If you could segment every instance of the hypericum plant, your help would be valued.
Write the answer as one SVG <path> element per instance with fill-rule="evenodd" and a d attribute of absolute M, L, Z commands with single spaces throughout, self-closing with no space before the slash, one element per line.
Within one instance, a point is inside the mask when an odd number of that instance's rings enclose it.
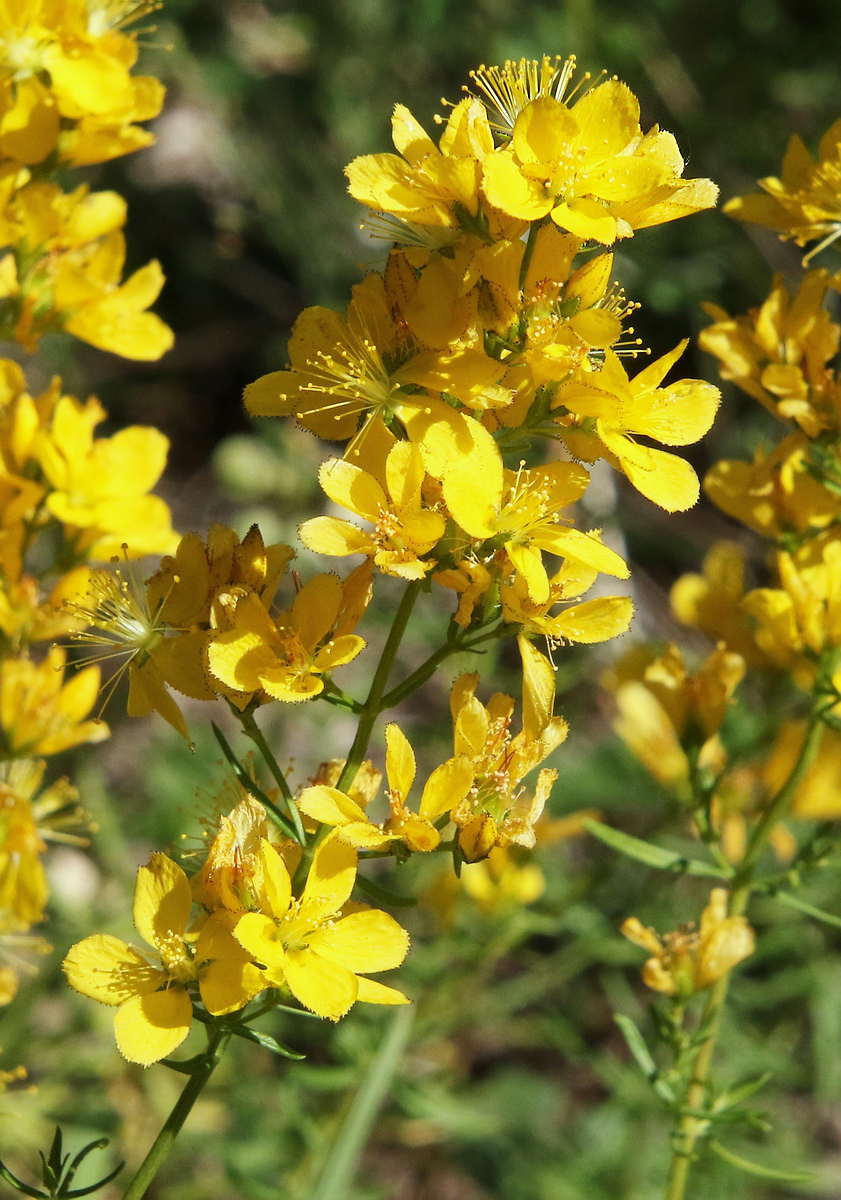
<path fill-rule="evenodd" d="M 263 783 L 216 729 L 240 791 L 192 878 L 168 856 L 156 853 L 138 875 L 133 917 L 144 948 L 96 932 L 68 950 L 64 969 L 73 988 L 114 1008 L 117 1045 L 127 1059 L 147 1066 L 161 1061 L 189 1077 L 183 1093 L 124 1197 L 143 1197 L 231 1037 L 243 1037 L 287 1057 L 296 1053 L 252 1025 L 258 1017 L 286 1008 L 338 1021 L 358 1002 L 403 1006 L 405 994 L 371 976 L 400 966 L 409 937 L 392 916 L 355 898 L 389 894 L 366 874 L 369 861 L 445 853 L 456 871 L 514 847 L 531 848 L 558 770 L 545 764 L 567 737 L 567 722 L 555 714 L 555 658 L 568 643 L 601 643 L 628 630 L 633 608 L 627 595 L 584 598 L 602 574 L 625 580 L 630 568 L 574 507 L 591 482 L 587 465 L 602 459 L 650 500 L 672 513 L 694 505 L 700 488 L 692 467 L 670 448 L 692 444 L 708 431 L 719 403 L 718 389 L 698 379 L 667 380 L 687 342 L 639 370 L 627 369 L 643 351 L 626 322 L 636 307 L 612 280 L 612 245 L 646 228 L 712 207 L 718 191 L 709 180 L 686 180 L 674 137 L 658 128 L 642 131 L 636 97 L 615 77 L 573 83 L 574 59 L 546 58 L 476 70 L 468 95 L 451 109 L 437 145 L 402 105 L 393 114 L 395 153 L 358 157 L 347 168 L 351 196 L 372 211 L 367 226 L 384 243 L 385 267 L 360 281 L 344 315 L 316 306 L 298 317 L 289 345 L 290 364 L 247 387 L 246 406 L 255 417 L 291 417 L 332 446 L 318 476 L 325 495 L 349 516 L 314 516 L 300 528 L 303 544 L 317 553 L 356 564 L 341 578 L 329 572 L 303 580 L 289 569 L 295 550 L 220 526 L 171 544 L 168 524 L 158 546 L 129 502 L 120 534 L 100 516 L 120 510 L 104 491 L 85 505 L 49 456 L 42 469 L 53 490 L 38 510 L 67 525 L 71 558 L 118 535 L 131 556 L 156 550 L 167 555 L 144 585 L 125 571 L 96 570 L 57 611 L 88 645 L 125 658 L 132 716 L 156 710 L 190 740 L 178 697 L 226 701 L 259 752 L 272 781 Z M 56 323 L 96 343 L 152 356 L 166 348 L 158 324 L 143 311 L 155 291 L 149 274 L 115 287 L 122 244 L 114 222 L 117 204 L 79 195 L 96 219 L 96 241 L 42 242 L 51 285 L 11 241 L 9 323 L 23 340 Z M 114 44 L 120 63 L 130 56 L 118 20 L 102 34 L 93 8 L 80 2 L 85 31 L 66 18 L 45 32 L 27 75 L 8 82 L 11 97 L 27 84 L 32 104 L 53 87 L 55 105 L 69 125 L 43 153 L 91 155 L 90 142 L 122 146 L 108 114 L 76 129 L 66 88 L 90 75 L 92 91 Z M 516 641 L 523 673 L 520 697 L 505 695 L 477 674 L 461 674 L 451 691 L 452 754 L 420 779 L 411 741 L 396 720 L 386 726 L 384 756 L 375 739 L 378 720 L 424 685 L 447 659 L 506 639 Z M 303 789 L 291 783 L 256 719 L 261 708 L 277 704 L 324 703 L 357 720 L 349 747 L 331 743 L 329 723 Z M 403 587 L 364 698 L 343 690 L 341 668 L 367 651 L 359 628 L 386 574 Z M 398 648 L 423 596 L 434 592 L 450 602 L 426 659 L 405 678 L 393 677 Z M 700 954 L 716 958 L 723 930 L 740 930 L 740 951 L 748 952 L 747 926 L 723 915 L 715 894 Z M 142 505 L 155 473 L 144 466 L 137 477 L 120 473 L 121 497 Z M 121 132 L 157 91 L 131 86 L 127 73 Z M 733 951 L 693 968 L 693 980 L 721 978 L 744 954 Z M 186 1059 L 171 1059 L 196 1020 L 206 1028 L 206 1050 Z M 88 709 L 66 700 L 68 744 Z M 54 409 L 32 403 L 50 437 Z M 372 760 L 385 760 L 385 806 L 377 801 L 382 776 Z M 84 293 L 78 271 L 106 292 Z M 81 48 L 68 67 L 65 38 Z M 662 961 L 659 941 L 638 934 Z M 80 223 L 72 200 L 64 222 Z"/>
<path fill-rule="evenodd" d="M 48 760 L 70 747 L 108 737 L 107 725 L 91 717 L 100 686 L 100 667 L 93 665 L 65 680 L 65 650 L 48 644 L 82 627 L 71 603 L 87 590 L 93 564 L 101 566 L 128 544 L 132 556 L 167 553 L 178 544 L 166 503 L 149 494 L 164 470 L 169 443 L 158 430 L 137 426 L 103 438 L 95 432 L 108 415 L 95 397 L 82 401 L 64 394 L 58 377 L 40 395 L 31 393 L 19 363 L 0 358 L 0 1006 L 14 998 L 21 973 L 31 971 L 30 955 L 50 948 L 32 929 L 43 920 L 48 894 L 43 858 L 48 840 L 85 844 L 86 816 L 70 781 L 55 777 Z M 103 162 L 149 144 L 154 137 L 135 123 L 158 114 L 164 91 L 158 80 L 131 74 L 137 55 L 136 35 L 126 26 L 156 6 L 131 0 L 19 0 L 0 5 L 0 336 L 32 352 L 44 332 L 62 330 L 96 346 L 135 359 L 158 359 L 172 344 L 171 330 L 147 310 L 164 282 L 158 263 L 152 262 L 121 283 L 126 203 L 116 192 L 93 192 L 83 183 L 66 190 L 62 182 L 75 168 Z"/>
<path fill-rule="evenodd" d="M 632 651 L 609 675 L 619 711 L 616 728 L 630 749 L 679 802 L 704 853 L 682 855 L 604 828 L 595 831 L 617 849 L 654 867 L 718 879 L 698 929 L 682 929 L 660 938 L 632 917 L 623 932 L 652 954 L 642 973 L 646 984 L 667 996 L 659 1030 L 669 1066 L 660 1068 L 629 1018 L 619 1018 L 638 1061 L 675 1114 L 674 1153 L 666 1200 L 683 1200 L 692 1164 L 705 1143 L 730 1163 L 767 1179 L 802 1180 L 809 1177 L 747 1161 L 718 1142 L 726 1123 L 740 1120 L 762 1126 L 761 1116 L 743 1105 L 766 1079 L 723 1082 L 712 1073 L 713 1057 L 734 964 L 752 952 L 755 940 L 744 916 L 758 897 L 770 897 L 816 920 L 837 926 L 839 916 L 808 903 L 799 893 L 822 868 L 838 861 L 837 817 L 841 814 L 841 396 L 838 357 L 841 329 L 826 306 L 841 274 L 810 268 L 793 293 L 778 275 L 763 305 L 735 318 L 714 304 L 706 307 L 714 322 L 701 334 L 700 345 L 721 361 L 721 372 L 782 423 L 782 441 L 758 449 L 752 462 L 726 459 L 712 466 L 703 489 L 720 509 L 763 540 L 759 587 L 749 585 L 747 539 L 712 546 L 701 574 L 684 575 L 672 589 L 672 607 L 677 618 L 716 639 L 717 647 L 696 671 L 689 670 L 676 646 Z M 841 229 L 841 192 L 838 169 L 841 126 L 837 121 L 822 138 L 816 163 L 798 138 L 791 139 L 780 178 L 761 180 L 764 193 L 735 198 L 724 210 L 735 217 L 770 227 L 804 247 L 816 241 L 803 264 L 835 243 Z M 749 690 L 744 705 L 764 718 L 751 741 L 729 735 L 724 718 L 739 685 Z"/>

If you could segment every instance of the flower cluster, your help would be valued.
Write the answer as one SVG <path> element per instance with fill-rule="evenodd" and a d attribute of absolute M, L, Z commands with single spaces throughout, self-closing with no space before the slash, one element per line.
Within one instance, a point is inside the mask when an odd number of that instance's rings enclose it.
<path fill-rule="evenodd" d="M 802 247 L 813 241 L 819 242 L 806 257 L 806 261 L 834 242 L 841 234 L 841 120 L 837 120 L 821 138 L 816 162 L 798 135 L 791 137 L 782 165 L 781 177 L 769 177 L 759 181 L 762 193 L 733 198 L 724 210 L 736 218 L 773 229 L 784 239 L 792 239 Z"/>
<path fill-rule="evenodd" d="M 58 169 L 102 163 L 150 144 L 154 137 L 138 124 L 159 114 L 165 90 L 157 79 L 131 74 L 138 55 L 137 34 L 127 27 L 157 6 L 147 0 L 76 0 L 58 5 L 48 0 L 3 5 L 0 15 L 0 331 L 32 352 L 43 333 L 62 329 L 95 346 L 133 359 L 158 359 L 172 344 L 172 332 L 158 317 L 146 311 L 160 293 L 164 278 L 158 263 L 153 261 L 123 281 L 125 202 L 115 191 L 92 192 L 85 184 L 67 192 L 54 178 Z"/>
<path fill-rule="evenodd" d="M 31 930 L 43 919 L 48 893 L 43 858 L 48 839 L 84 843 L 85 817 L 72 784 L 49 771 L 48 759 L 72 747 L 108 737 L 107 725 L 91 716 L 100 687 L 100 668 L 92 664 L 65 680 L 65 650 L 43 646 L 84 626 L 76 606 L 87 593 L 92 564 L 101 564 L 122 553 L 132 557 L 172 552 L 177 543 L 167 504 L 150 493 L 164 470 L 169 443 L 156 429 L 134 426 L 107 437 L 96 435 L 107 414 L 94 396 L 84 401 L 63 393 L 59 378 L 40 394 L 30 392 L 20 365 L 4 357 L 0 366 L 0 1004 L 12 999 L 29 954 L 47 947 Z M 164 89 L 157 79 L 132 74 L 138 54 L 137 35 L 128 26 L 157 7 L 146 0 L 25 0 L 0 6 L 0 335 L 33 352 L 42 333 L 63 330 L 93 345 L 131 358 L 156 359 L 171 345 L 172 333 L 149 309 L 164 282 L 158 263 L 150 263 L 123 282 L 125 203 L 115 191 L 92 192 L 86 184 L 65 188 L 68 169 L 101 163 L 149 144 L 154 138 L 138 124 L 159 112 Z"/>
<path fill-rule="evenodd" d="M 142 586 L 124 572 L 97 571 L 72 609 L 87 645 L 125 656 L 132 716 L 156 710 L 189 739 L 180 700 L 224 700 L 258 750 L 274 781 L 266 791 L 217 728 L 217 736 L 248 798 L 223 820 L 204 867 L 190 880 L 170 859 L 158 854 L 139 874 L 134 924 L 157 958 L 106 935 L 90 936 L 70 951 L 64 967 L 77 990 L 117 1007 L 117 1041 L 126 1058 L 148 1064 L 166 1056 L 186 1039 L 194 1010 L 216 1031 L 235 1032 L 258 993 L 287 995 L 324 1018 L 338 1019 L 358 1000 L 393 1005 L 405 997 L 366 976 L 402 962 L 408 938 L 394 920 L 350 900 L 358 865 L 370 859 L 447 853 L 487 908 L 498 894 L 534 900 L 543 888 L 539 869 L 517 860 L 540 839 L 567 836 L 542 816 L 559 771 L 548 762 L 567 737 L 567 722 L 555 713 L 555 652 L 568 643 L 601 643 L 626 631 L 634 611 L 629 596 L 605 594 L 604 576 L 625 580 L 630 569 L 597 529 L 582 527 L 576 506 L 590 485 L 590 465 L 602 459 L 645 497 L 671 513 L 694 505 L 700 487 L 692 467 L 670 448 L 692 444 L 710 428 L 720 399 L 717 388 L 696 379 L 668 379 L 687 343 L 633 372 L 624 363 L 644 352 L 627 320 L 637 308 L 613 281 L 613 244 L 647 227 L 709 208 L 718 194 L 710 180 L 684 180 L 684 164 L 670 133 L 642 129 L 636 97 L 615 78 L 571 86 L 574 60 L 546 59 L 477 70 L 467 96 L 452 108 L 436 144 L 402 105 L 393 114 L 395 153 L 364 156 L 347 167 L 350 194 L 370 210 L 366 227 L 383 242 L 383 265 L 355 286 L 346 312 L 310 307 L 297 318 L 289 344 L 289 364 L 248 386 L 245 405 L 255 417 L 290 416 L 331 446 L 318 478 L 331 510 L 304 521 L 299 533 L 305 548 L 330 559 L 357 559 L 343 576 L 289 571 L 294 550 L 267 543 L 256 526 L 242 538 L 222 525 L 181 539 Z M 520 696 L 485 692 L 478 672 L 461 673 L 451 689 L 452 753 L 428 771 L 398 721 L 386 724 L 381 767 L 369 746 L 379 717 L 421 687 L 449 656 L 478 651 L 505 637 L 516 639 L 522 673 Z M 347 756 L 319 763 L 303 784 L 291 785 L 254 716 L 273 703 L 325 702 L 359 718 Z M 365 700 L 345 692 L 333 677 L 367 648 L 357 629 L 374 595 L 403 590 Z M 451 612 L 435 652 L 397 683 L 390 679 L 401 640 L 420 594 L 437 592 Z M 269 838 L 266 812 L 282 841 Z"/>
<path fill-rule="evenodd" d="M 294 894 L 287 860 L 289 847 L 271 842 L 265 808 L 246 795 L 228 816 L 223 816 L 203 864 L 190 881 L 181 866 L 159 852 L 138 872 L 133 914 L 135 927 L 149 948 L 143 951 L 111 935 L 96 934 L 71 947 L 63 964 L 70 984 L 86 996 L 115 1007 L 115 1032 L 119 1050 L 130 1061 L 147 1066 L 169 1056 L 188 1036 L 196 1007 L 216 1018 L 238 1012 L 263 991 L 291 998 L 320 1017 L 338 1020 L 357 1002 L 391 1005 L 408 1003 L 404 994 L 367 976 L 399 966 L 408 950 L 408 934 L 388 914 L 351 900 L 357 873 L 357 851 L 332 835 L 319 842 L 300 894 Z"/>
<path fill-rule="evenodd" d="M 661 937 L 633 916 L 623 923 L 622 932 L 630 940 L 651 954 L 643 969 L 643 978 L 646 984 L 655 991 L 685 1000 L 694 993 L 707 989 L 723 977 L 735 966 L 753 953 L 755 946 L 755 935 L 744 916 L 727 916 L 727 891 L 718 887 L 712 891 L 709 902 L 702 912 L 699 927 L 684 926 Z"/>
<path fill-rule="evenodd" d="M 611 682 L 619 710 L 617 729 L 628 746 L 658 780 L 691 805 L 703 800 L 700 822 L 705 836 L 718 840 L 725 861 L 741 863 L 776 796 L 784 794 L 784 816 L 829 819 L 841 814 L 841 794 L 835 768 L 841 685 L 841 331 L 829 304 L 838 276 L 813 267 L 793 290 L 777 275 L 763 304 L 735 317 L 715 305 L 704 306 L 714 322 L 700 335 L 700 346 L 720 361 L 722 375 L 758 403 L 782 426 L 776 443 L 759 445 L 751 460 L 728 459 L 717 462 L 704 479 L 704 491 L 723 512 L 765 542 L 757 587 L 748 575 L 747 541 L 718 543 L 709 550 L 702 571 L 685 575 L 672 588 L 674 616 L 714 638 L 718 647 L 693 675 L 686 673 L 679 651 L 637 652 L 615 671 Z M 816 165 L 797 137 L 789 144 L 780 179 L 762 180 L 765 194 L 735 198 L 725 208 L 732 216 L 769 226 L 802 245 L 823 239 L 808 257 L 827 249 L 837 235 L 841 193 L 837 171 L 839 123 L 824 136 Z M 749 667 L 755 688 L 770 688 L 776 727 L 767 732 L 755 749 L 730 755 L 718 733 L 732 696 Z M 779 858 L 790 859 L 798 846 L 789 828 L 774 820 L 768 834 Z"/>
<path fill-rule="evenodd" d="M 73 829 L 84 823 L 75 790 L 66 779 L 45 780 L 48 758 L 79 744 L 100 741 L 109 734 L 106 724 L 91 717 L 100 687 L 100 667 L 92 664 L 65 680 L 66 651 L 54 645 L 45 652 L 37 648 L 82 627 L 78 606 L 97 570 L 90 565 L 110 560 L 130 538 L 132 556 L 163 552 L 177 544 L 167 504 L 149 493 L 163 471 L 169 444 L 159 431 L 138 425 L 99 439 L 94 433 L 106 414 L 95 397 L 82 402 L 63 393 L 57 378 L 42 395 L 30 395 L 20 366 L 3 358 L 0 362 L 0 487 L 4 499 L 0 516 L 0 947 L 8 966 L 0 968 L 0 999 L 7 1002 L 15 992 L 19 970 L 26 964 L 21 951 L 43 947 L 28 931 L 43 918 L 48 893 L 42 861 L 47 839 L 84 842 Z"/>

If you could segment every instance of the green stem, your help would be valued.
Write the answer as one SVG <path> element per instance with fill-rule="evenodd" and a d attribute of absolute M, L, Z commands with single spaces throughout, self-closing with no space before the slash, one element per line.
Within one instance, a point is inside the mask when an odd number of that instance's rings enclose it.
<path fill-rule="evenodd" d="M 684 1111 L 673 1137 L 673 1152 L 664 1200 L 683 1200 L 697 1142 L 709 1126 L 708 1120 L 692 1114 L 706 1109 L 709 1074 L 729 987 L 729 973 L 721 977 L 710 991 L 699 1027 L 707 1031 L 707 1035 L 696 1056 L 684 1107 Z M 753 830 L 728 900 L 728 916 L 744 915 L 754 889 L 756 868 L 774 826 L 787 815 L 797 790 L 815 759 L 824 727 L 820 717 L 827 703 L 824 697 L 813 707 L 803 746 L 789 775 L 769 804 Z"/>
<path fill-rule="evenodd" d="M 820 703 L 816 704 L 811 715 L 800 754 L 789 776 L 769 805 L 752 831 L 744 857 L 737 873 L 735 882 L 737 887 L 744 882 L 752 879 L 755 866 L 764 848 L 771 829 L 787 815 L 795 794 L 812 764 L 817 753 L 824 729 L 820 716 L 827 706 L 827 701 L 822 697 Z"/>
<path fill-rule="evenodd" d="M 352 783 L 364 759 L 374 724 L 386 705 L 383 700 L 388 679 L 423 581 L 412 581 L 407 586 L 395 616 L 367 697 L 361 712 L 358 727 L 344 767 L 336 784 L 337 790 L 344 790 Z"/>
<path fill-rule="evenodd" d="M 335 785 L 338 790 L 346 790 L 352 783 L 364 759 L 375 722 L 383 710 L 391 705 L 384 703 L 384 695 L 389 676 L 423 581 L 419 580 L 408 583 L 396 613 L 366 699 L 359 709 L 359 721 L 355 736 L 342 771 Z M 308 873 L 316 847 L 329 830 L 329 826 L 321 826 L 314 837 L 304 846 L 302 855 L 293 878 L 293 890 L 299 886 Z"/>
<path fill-rule="evenodd" d="M 209 1043 L 203 1062 L 192 1074 L 165 1123 L 124 1195 L 122 1200 L 141 1200 L 170 1153 L 176 1138 L 192 1108 L 216 1067 L 231 1036 L 229 1032 L 218 1029 L 209 1034 Z"/>
<path fill-rule="evenodd" d="M 286 779 L 262 732 L 259 728 L 252 712 L 247 709 L 238 714 L 244 732 L 258 748 L 281 792 L 287 811 L 295 829 L 297 839 L 302 846 L 306 843 L 306 836 L 298 807 L 293 801 L 292 792 Z"/>
<path fill-rule="evenodd" d="M 469 641 L 462 640 L 464 635 L 460 633 L 451 641 L 446 643 L 426 659 L 424 663 L 419 667 L 400 684 L 385 695 L 382 700 L 382 710 L 396 706 L 431 678 L 439 665 L 454 654 L 470 652 L 480 644 L 499 638 L 505 626 L 497 626 L 492 631 L 483 633 Z"/>

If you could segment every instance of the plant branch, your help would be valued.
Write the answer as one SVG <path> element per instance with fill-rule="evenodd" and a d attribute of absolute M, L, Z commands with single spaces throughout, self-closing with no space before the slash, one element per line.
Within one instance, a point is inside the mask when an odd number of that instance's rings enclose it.
<path fill-rule="evenodd" d="M 217 1029 L 209 1033 L 209 1043 L 206 1052 L 189 1079 L 165 1123 L 124 1195 L 122 1200 L 141 1200 L 169 1155 L 179 1132 L 221 1058 L 231 1034 L 229 1031 Z"/>

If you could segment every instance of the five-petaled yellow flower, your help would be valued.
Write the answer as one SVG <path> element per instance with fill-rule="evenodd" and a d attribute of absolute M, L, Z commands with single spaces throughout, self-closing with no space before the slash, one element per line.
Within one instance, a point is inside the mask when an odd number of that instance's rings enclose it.
<path fill-rule="evenodd" d="M 302 895 L 294 899 L 289 878 L 279 854 L 265 843 L 265 854 L 276 856 L 275 887 L 269 914 L 248 912 L 237 921 L 234 935 L 255 961 L 263 964 L 267 984 L 287 988 L 299 1002 L 319 1016 L 338 1021 L 357 1001 L 389 1005 L 409 1003 L 401 992 L 366 977 L 367 973 L 392 969 L 402 963 L 409 946 L 408 933 L 387 914 L 358 905 L 346 908 L 356 879 L 357 851 L 332 833 L 317 847 Z"/>

